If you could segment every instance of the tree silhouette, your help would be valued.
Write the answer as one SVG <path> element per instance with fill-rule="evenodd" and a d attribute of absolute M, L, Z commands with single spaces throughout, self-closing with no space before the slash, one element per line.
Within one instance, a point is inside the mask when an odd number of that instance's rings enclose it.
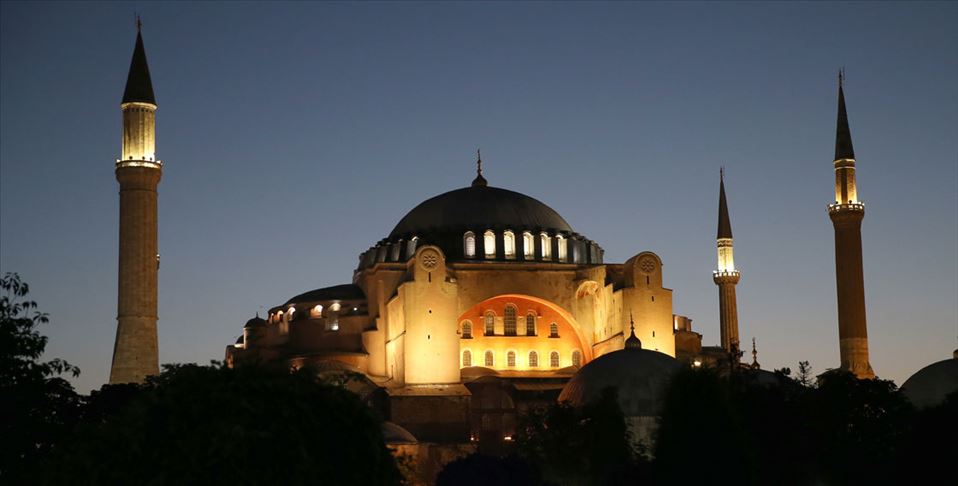
<path fill-rule="evenodd" d="M 7 273 L 0 280 L 0 355 L 0 412 L 3 416 L 0 426 L 0 481 L 12 484 L 26 480 L 72 426 L 77 418 L 79 399 L 69 382 L 59 376 L 65 373 L 79 375 L 79 369 L 62 360 L 39 361 L 47 345 L 47 338 L 39 333 L 38 326 L 49 322 L 47 314 L 40 312 L 35 301 L 26 300 L 30 287 L 14 273 Z"/>

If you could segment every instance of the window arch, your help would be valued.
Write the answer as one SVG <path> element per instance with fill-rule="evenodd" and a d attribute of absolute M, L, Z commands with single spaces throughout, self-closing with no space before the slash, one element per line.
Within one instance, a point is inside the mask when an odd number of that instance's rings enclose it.
<path fill-rule="evenodd" d="M 515 306 L 510 304 L 505 307 L 504 316 L 504 334 L 508 336 L 513 336 L 517 335 L 517 310 Z"/>
<path fill-rule="evenodd" d="M 523 254 L 525 258 L 530 259 L 534 258 L 534 240 L 533 236 L 531 232 L 525 231 L 523 234 Z"/>
<path fill-rule="evenodd" d="M 492 230 L 486 230 L 483 236 L 484 242 L 484 256 L 488 259 L 495 258 L 496 254 L 495 235 Z"/>
<path fill-rule="evenodd" d="M 321 304 L 317 304 L 317 305 L 310 309 L 310 317 L 315 318 L 320 318 L 322 315 L 323 307 Z"/>
<path fill-rule="evenodd" d="M 510 259 L 515 258 L 516 254 L 515 241 L 515 234 L 510 230 L 504 231 L 504 254 L 505 258 Z"/>
<path fill-rule="evenodd" d="M 494 335 L 495 325 L 495 314 L 491 311 L 487 311 L 484 317 L 484 335 Z"/>
<path fill-rule="evenodd" d="M 565 238 L 561 235 L 556 235 L 557 245 L 557 254 L 559 261 L 566 261 L 567 257 L 567 247 Z"/>
<path fill-rule="evenodd" d="M 572 365 L 578 367 L 582 366 L 581 365 L 581 354 L 579 350 L 574 350 L 572 353 Z"/>
<path fill-rule="evenodd" d="M 464 350 L 462 354 L 462 366 L 464 367 L 468 367 L 472 366 L 472 355 L 470 350 Z"/>
<path fill-rule="evenodd" d="M 510 367 L 515 367 L 516 365 L 516 353 L 513 351 L 508 351 L 507 356 L 507 366 Z"/>
<path fill-rule="evenodd" d="M 472 323 L 468 320 L 463 323 L 462 328 L 462 338 L 467 339 L 471 339 L 472 337 Z"/>
<path fill-rule="evenodd" d="M 558 351 L 552 351 L 550 354 L 550 366 L 554 368 L 558 368 L 560 365 L 560 360 Z"/>
<path fill-rule="evenodd" d="M 475 248 L 476 244 L 475 235 L 472 231 L 467 231 L 464 235 L 464 250 L 465 256 L 471 258 L 475 256 Z"/>
<path fill-rule="evenodd" d="M 551 237 L 547 233 L 543 232 L 540 235 L 541 248 L 542 260 L 551 260 L 552 258 Z"/>
<path fill-rule="evenodd" d="M 494 365 L 494 355 L 493 351 L 489 350 L 488 349 L 485 353 L 484 358 L 484 365 L 488 367 L 493 367 Z"/>
<path fill-rule="evenodd" d="M 531 311 L 526 315 L 526 335 L 533 336 L 537 334 L 536 329 L 536 316 L 535 312 Z"/>
<path fill-rule="evenodd" d="M 550 333 L 549 337 L 551 338 L 555 338 L 559 337 L 558 331 L 558 327 L 557 323 L 554 322 L 550 324 Z"/>
<path fill-rule="evenodd" d="M 529 361 L 529 366 L 532 367 L 538 367 L 538 355 L 536 351 L 531 351 L 530 350 L 528 359 Z"/>

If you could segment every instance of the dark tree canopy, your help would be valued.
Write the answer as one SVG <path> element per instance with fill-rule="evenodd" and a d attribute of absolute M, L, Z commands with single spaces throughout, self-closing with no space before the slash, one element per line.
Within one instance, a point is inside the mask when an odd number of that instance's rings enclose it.
<path fill-rule="evenodd" d="M 513 455 L 505 457 L 497 457 L 475 453 L 448 463 L 438 475 L 436 486 L 524 486 L 540 484 L 541 480 L 535 467 L 520 457 Z"/>
<path fill-rule="evenodd" d="M 7 273 L 0 280 L 0 375 L 0 483 L 20 483 L 56 445 L 73 425 L 78 414 L 79 398 L 69 383 L 59 375 L 66 373 L 79 374 L 79 369 L 62 360 L 40 361 L 48 339 L 39 333 L 38 326 L 48 322 L 48 316 L 38 310 L 36 303 L 26 299 L 30 287 L 15 274 Z"/>
<path fill-rule="evenodd" d="M 384 442 L 378 420 L 355 395 L 339 387 L 321 384 L 313 374 L 270 370 L 257 367 L 228 368 L 221 366 L 178 365 L 165 367 L 163 372 L 140 387 L 106 387 L 91 397 L 84 423 L 55 459 L 49 482 L 58 484 L 274 484 L 398 484 L 401 480 L 397 467 Z"/>

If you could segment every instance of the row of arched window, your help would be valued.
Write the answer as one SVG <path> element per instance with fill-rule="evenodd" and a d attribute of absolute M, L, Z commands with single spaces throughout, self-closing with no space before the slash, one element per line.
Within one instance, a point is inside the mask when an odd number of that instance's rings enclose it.
<path fill-rule="evenodd" d="M 503 323 L 503 335 L 508 336 L 518 336 L 518 327 L 517 308 L 512 305 L 507 305 L 504 310 Z M 483 318 L 484 330 L 483 335 L 488 336 L 495 335 L 495 322 L 496 316 L 494 312 L 490 310 L 485 313 Z M 530 310 L 527 314 L 525 320 L 525 336 L 534 336 L 538 334 L 536 325 L 537 315 L 535 312 Z M 465 339 L 471 339 L 473 335 L 472 321 L 465 320 L 462 325 L 462 337 Z M 559 336 L 557 323 L 554 322 L 550 324 L 550 330 L 549 337 L 554 338 Z"/>
<path fill-rule="evenodd" d="M 503 255 L 508 259 L 516 259 L 517 251 L 517 243 L 516 234 L 510 230 L 505 230 L 503 234 Z M 496 259 L 496 235 L 491 229 L 482 233 L 483 251 L 483 257 L 487 259 Z M 521 251 L 525 259 L 533 259 L 535 255 L 535 237 L 532 232 L 524 231 L 521 235 L 522 240 Z M 477 235 L 471 231 L 466 231 L 463 236 L 464 255 L 468 258 L 475 258 L 477 254 Z M 541 258 L 545 260 L 552 260 L 552 238 L 547 232 L 540 232 L 538 236 L 542 253 Z M 568 260 L 568 246 L 563 235 L 557 233 L 555 237 L 557 244 L 557 260 L 564 262 Z M 578 246 L 573 246 L 574 254 L 578 255 Z M 578 257 L 573 260 L 578 262 Z M 597 260 L 594 256 L 593 261 Z"/>
<path fill-rule="evenodd" d="M 462 366 L 467 367 L 474 366 L 495 367 L 495 353 L 491 350 L 484 351 L 482 364 L 474 364 L 471 350 L 466 349 L 462 353 Z M 539 367 L 539 353 L 531 350 L 528 354 L 527 366 L 531 368 L 535 368 Z M 560 359 L 560 353 L 552 350 L 549 354 L 549 367 L 554 368 L 559 368 L 561 364 Z M 512 368 L 517 367 L 517 353 L 511 350 L 506 353 L 506 368 Z M 573 366 L 581 367 L 582 356 L 580 350 L 574 350 L 571 355 L 571 362 Z"/>
<path fill-rule="evenodd" d="M 280 310 L 269 314 L 267 318 L 267 324 L 280 324 L 280 334 L 284 334 L 288 333 L 288 325 L 295 317 L 297 310 L 295 306 L 290 306 L 286 311 Z M 331 331 L 339 331 L 339 313 L 341 309 L 341 304 L 336 301 L 326 308 L 325 319 L 325 329 Z M 310 319 L 320 319 L 324 317 L 324 305 L 318 304 L 308 310 Z M 354 307 L 353 312 L 357 311 L 359 307 Z"/>

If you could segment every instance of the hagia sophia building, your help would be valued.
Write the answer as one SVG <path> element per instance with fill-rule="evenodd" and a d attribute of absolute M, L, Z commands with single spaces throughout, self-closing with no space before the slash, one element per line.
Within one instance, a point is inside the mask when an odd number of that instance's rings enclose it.
<path fill-rule="evenodd" d="M 640 249 L 624 263 L 606 262 L 601 244 L 582 234 L 550 206 L 524 194 L 493 186 L 496 180 L 483 174 L 481 157 L 477 157 L 476 176 L 469 184 L 429 198 L 410 210 L 382 239 L 360 253 L 354 274 L 340 285 L 303 292 L 247 321 L 238 340 L 226 346 L 226 364 L 258 363 L 354 378 L 352 386 L 387 419 L 387 439 L 399 448 L 444 443 L 449 448 L 478 446 L 491 451 L 512 439 L 518 416 L 532 407 L 562 400 L 582 406 L 608 386 L 617 387 L 620 404 L 637 439 L 650 441 L 665 385 L 672 373 L 684 366 L 731 366 L 752 371 L 758 380 L 775 380 L 773 373 L 761 370 L 753 350 L 751 363 L 742 363 L 735 290 L 741 277 L 734 263 L 732 230 L 723 177 L 719 182 L 716 268 L 712 275 L 719 294 L 720 344 L 706 347 L 686 316 L 675 315 L 660 256 Z M 121 158 L 116 161 L 116 176 L 120 184 L 120 232 L 118 326 L 110 383 L 138 382 L 158 371 L 156 331 L 157 273 L 157 188 L 164 165 L 156 157 L 154 131 L 156 104 L 142 39 L 138 34 L 122 103 L 123 135 Z M 840 367 L 864 379 L 875 377 L 868 355 L 860 227 L 865 213 L 855 183 L 855 160 L 840 79 L 835 158 L 835 197 L 827 210 L 835 229 Z M 958 386 L 958 358 L 937 363 L 911 388 L 930 404 Z"/>

